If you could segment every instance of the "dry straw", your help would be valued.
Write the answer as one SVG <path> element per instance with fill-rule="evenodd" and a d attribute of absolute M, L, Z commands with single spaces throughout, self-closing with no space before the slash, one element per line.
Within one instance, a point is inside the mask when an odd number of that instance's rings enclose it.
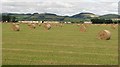
<path fill-rule="evenodd" d="M 84 26 L 87 27 L 90 25 L 86 23 L 85 24 L 84 22 Z"/>
<path fill-rule="evenodd" d="M 102 30 L 104 31 L 100 31 L 98 34 L 98 39 L 105 40 L 110 40 L 111 36 L 111 32 L 107 30 Z"/>
<path fill-rule="evenodd" d="M 77 26 L 80 26 L 80 24 L 77 24 Z"/>
<path fill-rule="evenodd" d="M 36 28 L 36 24 L 34 23 L 28 23 L 29 28 L 34 29 Z"/>
<path fill-rule="evenodd" d="M 80 31 L 82 32 L 86 32 L 86 28 L 82 23 L 80 26 Z"/>
<path fill-rule="evenodd" d="M 38 26 L 41 26 L 42 24 L 43 23 L 38 23 Z"/>
<path fill-rule="evenodd" d="M 51 28 L 51 24 L 47 23 L 44 23 L 44 27 L 46 30 L 50 30 Z"/>
<path fill-rule="evenodd" d="M 18 23 L 12 23 L 12 30 L 16 31 L 20 31 L 20 28 Z"/>
<path fill-rule="evenodd" d="M 55 24 L 59 27 L 63 27 L 63 24 L 61 23 L 57 23 Z"/>
<path fill-rule="evenodd" d="M 58 25 L 61 27 L 63 27 L 63 24 L 61 23 Z"/>

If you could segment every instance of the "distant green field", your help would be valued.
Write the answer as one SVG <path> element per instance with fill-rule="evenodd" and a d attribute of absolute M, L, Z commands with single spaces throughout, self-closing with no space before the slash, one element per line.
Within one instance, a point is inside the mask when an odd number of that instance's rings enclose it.
<path fill-rule="evenodd" d="M 52 27 L 49 31 L 45 31 L 43 27 L 41 27 L 37 26 L 37 28 L 32 30 L 28 28 L 29 27 L 25 24 L 20 24 L 21 30 L 22 31 L 15 32 L 17 31 L 13 31 L 9 28 L 11 28 L 11 24 L 2 24 L 2 48 L 3 52 L 2 59 L 3 65 L 44 65 L 59 65 L 57 64 L 66 65 L 73 65 L 80 64 L 78 65 L 85 64 L 83 65 L 102 64 L 109 65 L 118 64 L 118 29 L 113 30 L 115 29 L 110 28 L 110 26 L 99 26 L 91 25 L 87 27 L 87 32 L 80 32 L 78 26 L 71 24 L 66 24 L 62 27 Z M 100 40 L 96 38 L 97 35 L 99 31 L 103 30 L 106 29 L 110 31 L 112 35 L 111 39 L 109 40 Z"/>

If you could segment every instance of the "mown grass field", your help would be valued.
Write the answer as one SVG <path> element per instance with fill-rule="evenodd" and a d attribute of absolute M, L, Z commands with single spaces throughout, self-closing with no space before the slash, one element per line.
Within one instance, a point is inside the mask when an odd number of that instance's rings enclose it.
<path fill-rule="evenodd" d="M 113 29 L 109 26 L 99 26 L 91 25 L 88 27 L 87 28 L 87 32 L 80 32 L 78 26 L 71 24 L 66 24 L 62 27 L 53 27 L 49 30 L 51 31 L 45 31 L 43 27 L 41 27 L 37 26 L 37 28 L 33 30 L 29 29 L 27 25 L 25 24 L 20 24 L 21 30 L 22 31 L 15 32 L 17 31 L 13 31 L 9 28 L 11 28 L 11 24 L 5 24 L 2 24 L 2 53 L 3 51 L 2 57 L 2 61 L 3 65 L 77 65 L 95 65 L 99 64 L 102 65 L 111 65 L 118 64 L 118 29 Z M 106 29 L 110 31 L 112 35 L 111 39 L 109 40 L 100 40 L 96 38 L 97 35 L 99 31 L 103 30 Z"/>

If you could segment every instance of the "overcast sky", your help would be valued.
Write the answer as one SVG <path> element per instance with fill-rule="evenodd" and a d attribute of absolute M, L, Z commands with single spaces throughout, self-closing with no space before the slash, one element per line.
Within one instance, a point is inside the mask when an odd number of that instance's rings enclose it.
<path fill-rule="evenodd" d="M 2 0 L 2 12 L 18 13 L 36 13 L 34 12 L 43 13 L 54 13 L 58 15 L 69 15 L 69 16 L 83 12 L 89 12 L 94 13 L 98 15 L 108 14 L 112 13 L 113 14 L 117 14 L 118 12 L 118 4 L 119 0 Z"/>

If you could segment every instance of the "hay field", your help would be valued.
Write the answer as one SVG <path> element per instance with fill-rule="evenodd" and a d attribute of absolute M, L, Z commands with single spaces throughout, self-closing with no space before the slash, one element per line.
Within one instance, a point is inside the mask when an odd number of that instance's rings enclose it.
<path fill-rule="evenodd" d="M 78 26 L 71 24 L 64 24 L 64 26 L 62 27 L 52 27 L 49 31 L 45 31 L 43 27 L 41 27 L 37 26 L 36 29 L 31 30 L 26 24 L 20 24 L 21 30 L 19 31 L 13 31 L 9 28 L 11 28 L 11 24 L 7 23 L 3 23 L 5 24 L 2 24 L 2 49 L 3 53 L 2 58 L 3 65 L 77 65 L 75 64 L 83 65 L 81 64 L 88 65 L 93 65 L 102 64 L 109 65 L 118 64 L 118 29 L 113 29 L 109 26 L 101 26 L 91 25 L 87 27 L 87 32 L 80 32 Z M 96 38 L 97 35 L 99 31 L 103 30 L 105 29 L 109 30 L 112 34 L 112 36 L 110 40 L 100 40 Z"/>

